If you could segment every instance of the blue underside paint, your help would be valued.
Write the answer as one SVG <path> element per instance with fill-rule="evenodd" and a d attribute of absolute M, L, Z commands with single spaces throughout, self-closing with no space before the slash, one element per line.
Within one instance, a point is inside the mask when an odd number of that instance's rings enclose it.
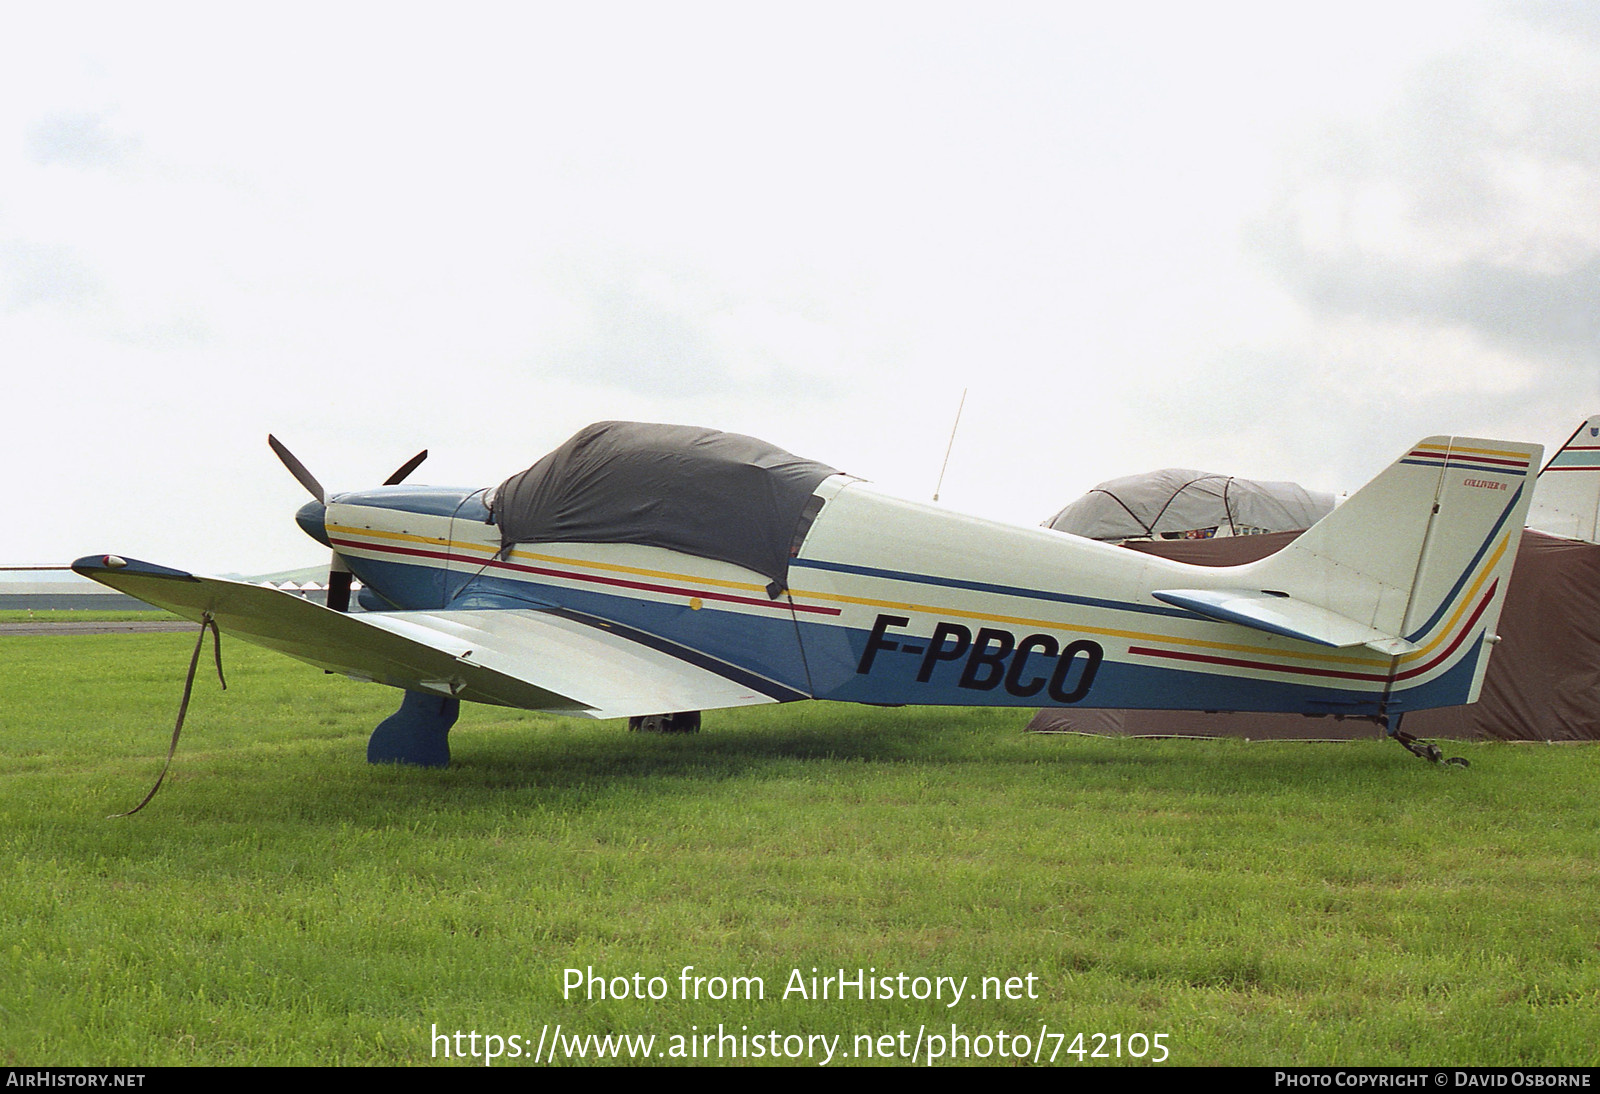
<path fill-rule="evenodd" d="M 1108 656 L 1098 667 L 1086 695 L 1072 706 L 1110 708 L 1369 713 L 1376 711 L 1379 692 L 1221 676 L 1205 672 L 1118 662 Z M 878 651 L 868 675 L 856 672 L 867 643 L 867 631 L 802 624 L 802 637 L 819 698 L 866 703 L 1042 707 L 1063 705 L 1041 690 L 1029 695 L 1011 695 L 999 681 L 989 688 L 961 687 L 966 657 L 937 663 L 925 683 L 917 679 L 927 638 L 919 638 L 916 652 Z M 1036 654 L 1018 679 L 1037 680 L 1050 673 L 1053 661 Z M 1068 692 L 1081 680 L 1081 667 L 1077 666 L 1063 683 Z"/>
<path fill-rule="evenodd" d="M 1440 676 L 1426 683 L 1403 690 L 1397 689 L 1391 697 L 1390 709 L 1396 711 L 1420 710 L 1462 705 L 1467 702 L 1473 678 L 1485 647 L 1481 630 L 1470 639 L 1471 648 L 1461 660 Z"/>
<path fill-rule="evenodd" d="M 1108 650 L 1083 698 L 1072 705 L 1091 708 L 1257 711 L 1362 714 L 1378 714 L 1384 697 L 1381 683 L 1373 682 L 1350 687 L 1306 682 L 1284 682 L 1116 661 Z M 1063 705 L 1042 691 L 1026 696 L 1011 695 L 999 681 L 989 688 L 961 687 L 966 657 L 936 664 L 925 683 L 916 679 L 924 658 L 918 653 L 906 655 L 880 650 L 874 658 L 870 675 L 855 672 L 867 644 L 867 631 L 802 623 L 800 628 L 817 698 L 880 704 L 964 705 L 1039 707 Z M 1398 688 L 1388 697 L 1388 710 L 1399 711 L 1465 704 L 1483 644 L 1476 638 L 1472 652 L 1440 677 L 1408 689 Z M 1050 672 L 1052 662 L 1036 654 L 1019 680 L 1037 680 Z M 1065 679 L 1064 689 L 1070 692 L 1081 676 L 1076 670 Z"/>
<path fill-rule="evenodd" d="M 446 576 L 464 581 L 468 574 L 449 574 L 440 566 L 422 565 L 361 557 L 345 556 L 345 561 L 351 571 L 363 585 L 374 590 L 385 601 L 402 610 L 434 610 L 444 608 L 446 601 Z"/>
<path fill-rule="evenodd" d="M 384 599 L 373 587 L 364 585 L 357 594 L 356 601 L 361 610 L 368 612 L 379 612 L 396 610 L 396 605 Z"/>

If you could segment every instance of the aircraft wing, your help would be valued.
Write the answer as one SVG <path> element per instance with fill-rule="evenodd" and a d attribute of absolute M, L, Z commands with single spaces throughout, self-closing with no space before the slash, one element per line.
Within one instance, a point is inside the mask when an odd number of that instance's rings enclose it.
<path fill-rule="evenodd" d="M 739 669 L 725 667 L 740 679 L 731 679 L 702 657 L 693 664 L 638 635 L 616 633 L 608 624 L 528 608 L 345 614 L 279 590 L 226 579 L 203 577 L 134 560 L 96 554 L 73 563 L 76 572 L 197 622 L 209 611 L 222 632 L 283 653 L 321 668 L 361 679 L 479 702 L 594 718 L 607 718 L 743 706 L 777 701 Z"/>

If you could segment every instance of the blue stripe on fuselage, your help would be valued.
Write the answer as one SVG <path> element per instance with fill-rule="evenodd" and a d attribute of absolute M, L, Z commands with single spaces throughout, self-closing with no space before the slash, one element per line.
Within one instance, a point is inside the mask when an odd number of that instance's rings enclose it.
<path fill-rule="evenodd" d="M 885 569 L 814 559 L 795 558 L 790 561 L 791 568 L 807 568 L 867 576 L 930 586 L 960 589 L 1050 602 L 1063 603 L 1192 620 L 1197 614 L 1183 609 L 1038 590 L 1029 588 Z"/>

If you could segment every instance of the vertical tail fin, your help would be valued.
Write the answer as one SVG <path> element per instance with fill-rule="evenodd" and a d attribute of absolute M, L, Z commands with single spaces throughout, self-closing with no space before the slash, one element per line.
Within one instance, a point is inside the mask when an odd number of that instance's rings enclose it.
<path fill-rule="evenodd" d="M 1380 632 L 1363 643 L 1394 658 L 1386 687 L 1386 701 L 1397 710 L 1475 702 L 1487 664 L 1484 639 L 1493 636 L 1532 493 L 1533 474 L 1543 450 L 1539 446 L 1470 438 L 1430 437 L 1416 445 L 1351 498 L 1282 551 L 1238 570 L 1254 586 L 1312 605 Z"/>
<path fill-rule="evenodd" d="M 1542 470 L 1539 476 L 1528 524 L 1535 529 L 1562 537 L 1600 544 L 1600 414 L 1585 420 Z"/>

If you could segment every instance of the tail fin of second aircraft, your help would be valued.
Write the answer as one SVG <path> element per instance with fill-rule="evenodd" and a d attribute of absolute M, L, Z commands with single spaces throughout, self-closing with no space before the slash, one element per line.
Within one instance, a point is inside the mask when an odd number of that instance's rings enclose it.
<path fill-rule="evenodd" d="M 1234 570 L 1229 578 L 1250 591 L 1244 601 L 1223 604 L 1233 615 L 1158 593 L 1169 602 L 1331 646 L 1366 646 L 1393 658 L 1385 683 L 1385 701 L 1397 710 L 1475 702 L 1488 659 L 1480 655 L 1485 639 L 1492 639 L 1524 523 L 1541 450 L 1539 446 L 1469 438 L 1432 437 L 1422 441 L 1281 552 Z M 1290 623 L 1276 628 L 1261 623 L 1276 611 Z"/>
<path fill-rule="evenodd" d="M 1540 472 L 1528 524 L 1537 530 L 1566 538 L 1600 544 L 1600 414 L 1584 421 Z"/>

